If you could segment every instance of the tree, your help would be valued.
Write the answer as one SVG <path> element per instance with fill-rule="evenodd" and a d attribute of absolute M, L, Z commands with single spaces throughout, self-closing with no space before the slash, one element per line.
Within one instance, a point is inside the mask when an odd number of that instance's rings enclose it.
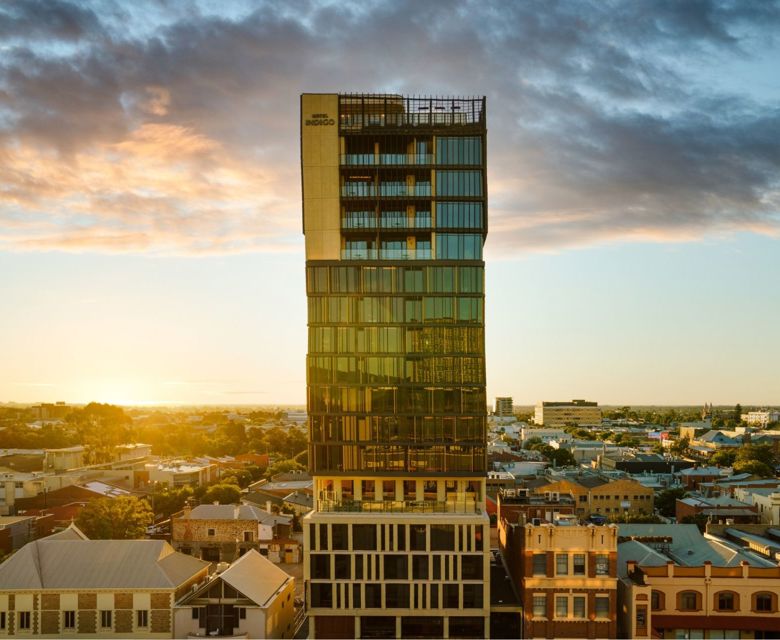
<path fill-rule="evenodd" d="M 723 449 L 713 454 L 709 460 L 711 464 L 720 467 L 731 467 L 734 463 L 738 452 Z"/>
<path fill-rule="evenodd" d="M 710 517 L 702 513 L 700 513 L 693 516 L 686 516 L 681 519 L 681 523 L 686 524 L 696 524 L 702 533 L 706 531 L 706 525 Z"/>
<path fill-rule="evenodd" d="M 756 460 L 761 462 L 770 467 L 774 467 L 776 460 L 774 452 L 771 445 L 765 444 L 746 444 L 739 449 L 736 455 L 736 461 L 739 462 Z"/>
<path fill-rule="evenodd" d="M 535 448 L 535 446 L 543 444 L 542 439 L 538 437 L 531 437 L 526 440 L 523 446 L 523 449 L 530 450 Z"/>
<path fill-rule="evenodd" d="M 658 493 L 655 498 L 655 507 L 662 516 L 669 517 L 674 517 L 676 512 L 676 500 L 684 498 L 687 494 L 686 488 L 679 488 L 667 489 Z"/>
<path fill-rule="evenodd" d="M 79 437 L 81 443 L 87 448 L 89 461 L 93 463 L 107 462 L 113 459 L 115 446 L 132 441 L 130 427 L 133 421 L 120 406 L 92 402 L 82 408 L 70 413 L 65 420 L 74 428 Z"/>
<path fill-rule="evenodd" d="M 148 527 L 153 523 L 153 514 L 147 502 L 134 496 L 121 496 L 114 498 L 102 498 L 89 502 L 80 513 L 76 520 L 76 525 L 91 539 L 108 539 L 115 540 L 144 538 Z"/>
<path fill-rule="evenodd" d="M 234 504 L 238 502 L 241 495 L 241 490 L 239 486 L 235 484 L 230 484 L 220 483 L 209 486 L 203 496 L 203 502 L 207 503 Z"/>
<path fill-rule="evenodd" d="M 577 466 L 577 462 L 571 451 L 564 449 L 555 449 L 550 446 L 550 451 L 545 452 L 544 454 L 556 467 L 573 466 Z"/>
<path fill-rule="evenodd" d="M 686 437 L 678 440 L 670 447 L 670 451 L 674 454 L 680 456 L 685 456 L 688 450 L 690 443 L 690 439 Z"/>
<path fill-rule="evenodd" d="M 741 423 L 742 419 L 741 417 L 742 413 L 742 407 L 740 403 L 735 404 L 734 415 L 734 420 L 735 424 L 737 424 Z"/>
<path fill-rule="evenodd" d="M 764 478 L 771 478 L 775 476 L 773 468 L 760 460 L 753 459 L 751 460 L 738 460 L 734 463 L 733 468 L 735 473 L 746 473 Z"/>
<path fill-rule="evenodd" d="M 655 524 L 663 522 L 658 516 L 654 514 L 625 512 L 610 518 L 610 522 L 617 523 L 650 523 Z"/>
<path fill-rule="evenodd" d="M 151 497 L 151 501 L 155 516 L 164 519 L 168 518 L 173 514 L 182 510 L 187 501 L 194 497 L 194 491 L 192 487 L 186 486 L 171 489 L 166 486 L 155 491 Z"/>

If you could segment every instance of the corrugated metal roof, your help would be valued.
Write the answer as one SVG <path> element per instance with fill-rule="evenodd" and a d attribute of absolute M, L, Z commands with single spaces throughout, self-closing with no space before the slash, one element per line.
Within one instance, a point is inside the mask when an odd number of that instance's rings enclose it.
<path fill-rule="evenodd" d="M 159 540 L 89 540 L 52 538 L 45 538 L 27 544 L 0 566 L 0 589 L 8 590 L 31 589 L 97 589 L 174 588 L 210 564 L 209 563 L 175 551 L 167 542 Z"/>
<path fill-rule="evenodd" d="M 185 517 L 190 519 L 207 520 L 252 520 L 260 522 L 267 525 L 282 524 L 290 524 L 291 518 L 286 516 L 270 513 L 252 505 L 239 504 L 237 505 L 200 505 L 196 507 Z"/>
<path fill-rule="evenodd" d="M 233 563 L 219 575 L 221 579 L 258 605 L 265 606 L 274 595 L 288 580 L 292 582 L 293 578 L 255 550 L 250 550 Z"/>

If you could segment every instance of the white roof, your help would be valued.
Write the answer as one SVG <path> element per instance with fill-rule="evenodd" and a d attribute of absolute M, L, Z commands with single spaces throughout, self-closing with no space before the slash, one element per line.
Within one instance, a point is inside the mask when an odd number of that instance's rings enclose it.
<path fill-rule="evenodd" d="M 250 550 L 233 563 L 219 575 L 221 579 L 258 605 L 263 606 L 269 604 L 274 595 L 289 581 L 293 581 L 293 578 L 255 550 Z"/>
<path fill-rule="evenodd" d="M 130 495 L 130 492 L 124 489 L 117 487 L 98 481 L 91 481 L 80 485 L 80 486 L 107 497 L 112 497 Z"/>
<path fill-rule="evenodd" d="M 160 540 L 92 540 L 55 538 L 42 539 L 29 543 L 0 565 L 0 590 L 55 589 L 169 589 L 178 587 L 210 564 L 185 554 L 178 553 L 167 542 Z"/>

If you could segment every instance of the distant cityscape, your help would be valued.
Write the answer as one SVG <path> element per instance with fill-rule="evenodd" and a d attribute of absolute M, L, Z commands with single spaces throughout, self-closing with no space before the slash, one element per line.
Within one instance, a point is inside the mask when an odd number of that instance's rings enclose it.
<path fill-rule="evenodd" d="M 299 410 L 201 408 L 165 410 L 57 403 L 0 408 L 0 551 L 6 558 L 0 568 L 0 592 L 5 630 L 36 635 L 151 633 L 180 638 L 219 629 L 245 630 L 249 637 L 293 637 L 307 632 L 303 521 L 322 498 L 307 471 L 306 412 Z M 486 508 L 490 523 L 490 637 L 650 637 L 682 626 L 732 636 L 739 625 L 770 637 L 778 627 L 777 595 L 780 588 L 780 410 L 772 407 L 602 407 L 592 401 L 541 402 L 532 407 L 514 407 L 510 397 L 496 398 L 488 418 Z M 101 558 L 99 566 L 84 558 Z M 43 572 L 29 572 L 38 563 Z"/>

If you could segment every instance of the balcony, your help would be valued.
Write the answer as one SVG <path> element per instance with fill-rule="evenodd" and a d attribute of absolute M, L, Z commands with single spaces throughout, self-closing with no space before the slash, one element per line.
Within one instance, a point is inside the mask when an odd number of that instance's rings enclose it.
<path fill-rule="evenodd" d="M 370 501 L 366 500 L 362 501 L 344 499 L 340 500 L 332 500 L 320 499 L 316 509 L 321 512 L 380 513 L 423 513 L 462 514 L 479 514 L 483 513 L 475 500 L 422 501 L 398 500 Z"/>
<path fill-rule="evenodd" d="M 339 163 L 343 166 L 422 166 L 434 164 L 434 158 L 433 154 L 405 154 L 381 153 L 377 155 L 373 154 L 341 154 Z"/>
<path fill-rule="evenodd" d="M 408 185 L 404 183 L 380 183 L 378 190 L 375 184 L 367 183 L 346 183 L 341 187 L 341 197 L 352 198 L 395 197 L 432 197 L 431 183 L 426 183 L 414 185 Z"/>
<path fill-rule="evenodd" d="M 384 249 L 362 248 L 341 249 L 341 260 L 432 260 L 432 253 L 431 249 Z"/>
<path fill-rule="evenodd" d="M 411 218 L 404 216 L 390 218 L 380 217 L 379 224 L 374 213 L 369 215 L 351 216 L 341 218 L 341 226 L 342 230 L 373 230 L 379 228 L 383 230 L 432 229 L 432 220 L 430 214 L 426 215 L 418 215 Z"/>

